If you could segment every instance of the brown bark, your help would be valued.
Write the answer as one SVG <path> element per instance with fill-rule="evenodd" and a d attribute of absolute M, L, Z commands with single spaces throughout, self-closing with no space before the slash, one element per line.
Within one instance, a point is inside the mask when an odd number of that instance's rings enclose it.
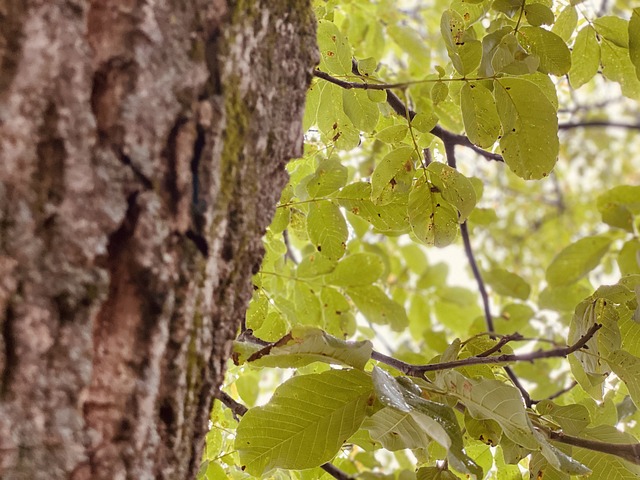
<path fill-rule="evenodd" d="M 285 161 L 302 153 L 301 122 L 304 96 L 316 58 L 314 21 L 308 1 L 157 0 L 0 0 L 0 478 L 7 479 L 166 479 L 193 478 L 198 469 L 213 396 L 222 379 L 230 346 L 251 295 L 251 275 L 257 271 L 263 253 L 261 239 L 286 180 Z"/>

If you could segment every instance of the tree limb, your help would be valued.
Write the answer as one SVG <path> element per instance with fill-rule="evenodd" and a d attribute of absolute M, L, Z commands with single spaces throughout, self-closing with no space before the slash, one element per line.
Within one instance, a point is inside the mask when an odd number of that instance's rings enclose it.
<path fill-rule="evenodd" d="M 597 128 L 601 127 L 605 128 L 609 127 L 616 128 L 621 128 L 633 130 L 640 130 L 640 124 L 630 124 L 619 122 L 610 121 L 604 120 L 596 120 L 592 121 L 581 121 L 562 123 L 558 125 L 558 130 L 566 130 L 580 128 Z"/>
<path fill-rule="evenodd" d="M 406 118 L 408 110 L 410 119 L 415 118 L 416 112 L 407 108 L 397 95 L 390 90 L 392 88 L 405 88 L 410 85 L 406 83 L 388 84 L 376 84 L 353 82 L 349 82 L 338 79 L 326 73 L 316 69 L 314 73 L 315 76 L 346 89 L 362 89 L 385 90 L 387 94 L 387 102 L 396 113 L 402 117 Z M 453 133 L 437 125 L 430 132 L 446 143 L 456 145 L 460 145 L 471 149 L 475 152 L 489 160 L 505 162 L 501 155 L 487 151 L 475 145 L 464 135 Z"/>

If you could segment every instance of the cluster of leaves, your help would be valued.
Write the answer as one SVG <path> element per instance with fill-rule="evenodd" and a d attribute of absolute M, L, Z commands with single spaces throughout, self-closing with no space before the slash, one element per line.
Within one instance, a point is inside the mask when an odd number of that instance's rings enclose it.
<path fill-rule="evenodd" d="M 586 134 L 575 128 L 612 111 L 610 106 L 582 108 L 581 99 L 618 89 L 627 99 L 614 111 L 622 117 L 640 101 L 640 10 L 619 5 L 611 16 L 594 10 L 588 2 L 539 0 L 456 0 L 424 8 L 399 9 L 393 1 L 329 0 L 316 4 L 321 64 L 307 99 L 305 156 L 289 164 L 290 179 L 265 238 L 266 253 L 261 270 L 254 278 L 255 291 L 228 375 L 227 390 L 251 409 L 233 412 L 216 402 L 201 478 L 315 478 L 353 474 L 359 478 L 436 479 L 474 478 L 629 479 L 640 477 L 640 448 L 637 444 L 640 397 L 640 246 L 638 235 L 640 207 L 639 165 L 627 153 L 635 141 L 631 128 L 612 138 L 607 131 Z M 278 387 L 265 405 L 259 407 L 259 380 L 275 368 L 296 371 Z M 461 277 L 450 273 L 473 260 L 472 241 L 477 247 L 476 289 L 450 283 Z M 526 352 L 540 349 L 552 352 L 525 363 Z M 566 360 L 562 346 L 578 345 Z M 374 344 L 387 348 L 389 356 L 374 350 Z M 331 461 L 341 472 L 319 466 Z M 571 135 L 558 141 L 563 128 Z"/>

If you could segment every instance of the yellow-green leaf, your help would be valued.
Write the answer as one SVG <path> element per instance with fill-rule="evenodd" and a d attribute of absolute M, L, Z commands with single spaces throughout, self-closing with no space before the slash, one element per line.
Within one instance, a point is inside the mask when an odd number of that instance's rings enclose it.
<path fill-rule="evenodd" d="M 590 80 L 597 73 L 600 63 L 600 45 L 597 40 L 596 36 L 596 32 L 589 24 L 579 31 L 574 44 L 572 52 L 572 65 L 569 73 L 569 77 L 572 87 L 577 89 Z"/>
<path fill-rule="evenodd" d="M 466 134 L 473 143 L 483 148 L 487 148 L 494 144 L 497 139 L 500 132 L 500 121 L 494 99 L 490 91 L 480 83 L 465 83 L 460 92 L 461 97 L 460 104 Z"/>
<path fill-rule="evenodd" d="M 609 238 L 601 236 L 589 236 L 581 239 L 566 247 L 553 259 L 546 272 L 546 279 L 550 286 L 567 285 L 576 282 L 596 267 L 599 263 L 601 259 L 608 250 L 611 242 Z"/>
<path fill-rule="evenodd" d="M 458 213 L 454 206 L 444 199 L 441 193 L 431 190 L 435 190 L 432 184 L 425 182 L 422 177 L 411 191 L 409 198 L 409 205 L 408 210 L 411 229 L 421 243 L 443 247 L 452 243 L 456 237 L 458 226 Z"/>
<path fill-rule="evenodd" d="M 558 76 L 563 75 L 570 71 L 571 63 L 571 53 L 563 39 L 554 33 L 543 28 L 539 27 L 522 27 L 519 32 L 519 39 L 521 44 L 528 48 L 531 53 L 537 56 L 540 60 L 539 70 L 544 73 L 549 73 Z"/>
<path fill-rule="evenodd" d="M 519 176 L 524 179 L 538 179 L 548 176 L 556 163 L 559 147 L 557 132 L 558 121 L 555 109 L 547 97 L 538 86 L 529 81 L 516 78 L 503 78 L 494 82 L 496 103 L 503 129 L 503 133 L 500 143 L 502 154 L 508 166 Z"/>
<path fill-rule="evenodd" d="M 346 222 L 338 206 L 327 200 L 312 203 L 307 218 L 307 229 L 310 241 L 312 242 L 317 251 L 330 260 L 337 260 L 342 257 L 345 251 L 348 232 Z"/>

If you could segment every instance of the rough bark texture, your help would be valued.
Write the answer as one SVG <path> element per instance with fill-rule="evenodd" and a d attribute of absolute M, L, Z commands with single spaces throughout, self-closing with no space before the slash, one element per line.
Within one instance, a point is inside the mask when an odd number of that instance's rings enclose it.
<path fill-rule="evenodd" d="M 316 57 L 315 29 L 309 1 L 155 0 L 0 0 L 0 479 L 191 479 L 197 472 L 213 396 L 221 382 L 230 346 L 251 295 L 251 275 L 257 271 L 262 255 L 261 239 L 286 180 L 284 162 L 302 152 L 301 121 L 305 92 Z"/>

